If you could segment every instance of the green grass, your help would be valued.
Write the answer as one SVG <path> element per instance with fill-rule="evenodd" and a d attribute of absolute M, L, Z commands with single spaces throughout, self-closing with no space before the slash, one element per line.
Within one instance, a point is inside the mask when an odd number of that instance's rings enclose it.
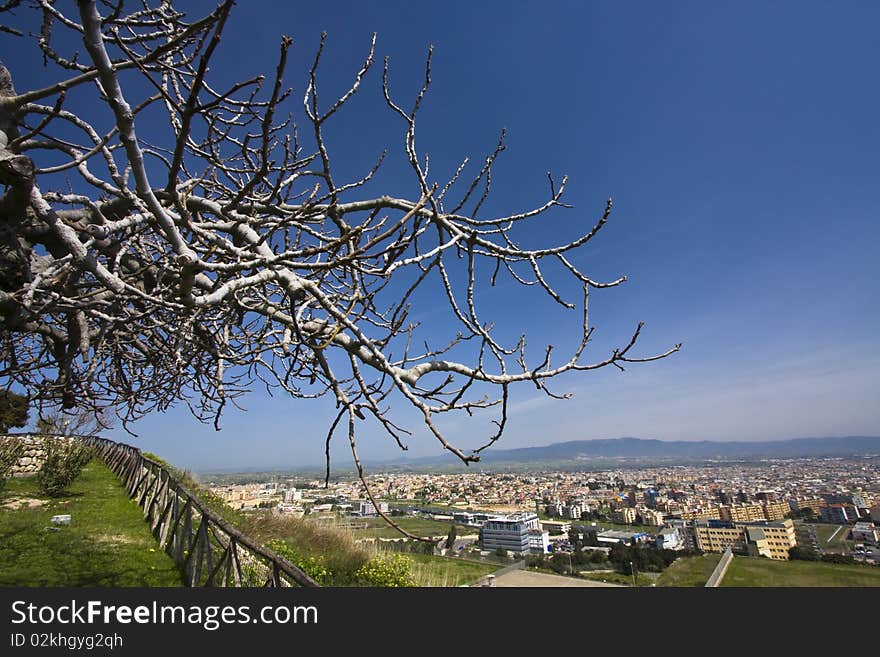
<path fill-rule="evenodd" d="M 417 536 L 423 537 L 434 536 L 447 536 L 451 523 L 447 521 L 438 521 L 410 516 L 391 517 L 403 529 Z M 403 538 L 402 534 L 388 524 L 381 518 L 353 518 L 345 520 L 353 527 L 353 533 L 356 538 L 376 537 L 381 538 Z M 456 526 L 457 535 L 477 534 L 480 529 L 464 526 Z M 366 523 L 366 529 L 361 528 Z"/>
<path fill-rule="evenodd" d="M 135 586 L 183 586 L 182 577 L 170 557 L 159 550 L 139 507 L 130 500 L 115 475 L 95 458 L 71 486 L 66 497 L 51 499 L 40 495 L 35 477 L 10 479 L 0 498 L 0 586 L 68 586 L 75 587 L 98 586 L 122 587 Z M 71 514 L 70 526 L 53 526 L 50 517 L 58 514 Z M 44 506 L 24 508 L 13 500 L 22 498 L 36 499 L 45 502 Z"/>
<path fill-rule="evenodd" d="M 849 534 L 851 528 L 847 526 L 843 526 L 834 524 L 816 524 L 815 526 L 820 548 L 820 549 L 828 551 L 838 552 L 847 551 L 848 547 L 847 543 L 851 543 L 846 538 Z M 828 540 L 833 534 L 834 537 L 829 543 Z M 836 534 L 834 532 L 839 529 Z"/>
<path fill-rule="evenodd" d="M 497 570 L 500 566 L 460 559 L 435 556 L 414 553 L 406 555 L 414 561 L 413 572 L 415 576 L 417 586 L 424 587 L 455 587 L 470 584 L 482 577 Z"/>
<path fill-rule="evenodd" d="M 686 557 L 679 558 L 668 567 L 660 576 L 657 581 L 657 586 L 666 587 L 703 587 L 720 560 L 721 554 L 705 554 L 700 556 Z"/>
<path fill-rule="evenodd" d="M 880 586 L 880 567 L 864 565 L 835 564 L 819 562 L 795 561 L 775 561 L 767 559 L 735 556 L 721 585 L 725 587 L 853 587 Z"/>

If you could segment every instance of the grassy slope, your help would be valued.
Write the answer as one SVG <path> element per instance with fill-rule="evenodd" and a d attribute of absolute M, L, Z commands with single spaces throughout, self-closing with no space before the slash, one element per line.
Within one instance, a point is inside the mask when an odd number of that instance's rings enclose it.
<path fill-rule="evenodd" d="M 465 560 L 419 554 L 406 554 L 414 561 L 413 572 L 415 576 L 417 586 L 424 587 L 455 587 L 469 584 L 484 576 L 498 569 L 498 565 L 488 564 Z"/>
<path fill-rule="evenodd" d="M 447 536 L 451 523 L 447 521 L 439 521 L 409 516 L 400 516 L 391 518 L 404 529 L 415 535 L 424 537 L 433 536 Z M 353 533 L 356 538 L 378 537 L 383 538 L 402 538 L 401 534 L 395 529 L 391 527 L 381 518 L 350 518 Z M 474 527 L 456 526 L 457 536 L 472 534 L 478 534 L 479 529 Z M 368 525 L 366 529 L 361 528 L 364 524 Z"/>
<path fill-rule="evenodd" d="M 382 547 L 358 545 L 356 541 L 363 538 L 403 538 L 401 534 L 391 527 L 382 518 L 317 518 L 308 516 L 304 518 L 280 517 L 267 511 L 246 513 L 233 509 L 205 488 L 203 484 L 189 475 L 175 470 L 193 492 L 197 493 L 204 503 L 234 526 L 259 543 L 267 543 L 273 540 L 283 541 L 304 558 L 319 560 L 333 575 L 327 586 L 351 586 L 355 571 L 373 557 Z M 499 565 L 479 563 L 420 554 L 405 553 L 413 562 L 412 572 L 417 586 L 432 587 L 458 586 L 472 582 L 482 576 L 498 569 Z M 419 536 L 447 536 L 451 523 L 403 516 L 393 518 L 407 530 Z M 458 536 L 470 533 L 477 533 L 477 529 L 458 526 Z"/>
<path fill-rule="evenodd" d="M 38 498 L 49 502 L 43 506 L 29 509 L 0 507 L 0 586 L 182 586 L 181 575 L 170 558 L 158 549 L 138 506 L 130 500 L 116 477 L 95 458 L 72 485 L 68 496 L 52 500 L 40 496 L 35 477 L 9 480 L 0 501 L 4 506 L 12 498 Z M 57 514 L 71 514 L 71 524 L 52 531 L 51 517 Z"/>
<path fill-rule="evenodd" d="M 731 564 L 722 582 L 723 587 L 767 587 L 780 586 L 803 587 L 849 587 L 880 586 L 880 567 L 799 561 L 776 561 L 760 558 L 740 557 L 736 556 Z"/>
<path fill-rule="evenodd" d="M 700 556 L 679 558 L 665 570 L 657 580 L 657 586 L 668 587 L 703 587 L 720 559 L 721 554 L 705 554 Z"/>

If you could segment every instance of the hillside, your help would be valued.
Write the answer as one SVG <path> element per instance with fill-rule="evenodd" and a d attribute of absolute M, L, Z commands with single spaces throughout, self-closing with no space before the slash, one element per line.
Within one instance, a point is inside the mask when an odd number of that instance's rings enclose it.
<path fill-rule="evenodd" d="M 159 550 L 140 509 L 128 496 L 116 476 L 98 459 L 93 459 L 73 483 L 68 494 L 58 498 L 48 498 L 40 494 L 35 477 L 16 478 L 9 481 L 0 498 L 0 586 L 98 586 L 109 587 L 183 586 L 182 576 L 170 556 Z M 70 525 L 53 525 L 51 517 L 58 514 L 70 514 Z"/>
<path fill-rule="evenodd" d="M 613 461 L 628 460 L 639 462 L 688 462 L 718 460 L 751 460 L 763 458 L 836 457 L 880 455 L 880 437 L 849 436 L 845 437 L 820 437 L 758 442 L 734 441 L 667 441 L 629 437 L 610 439 L 568 441 L 541 446 L 505 450 L 497 449 L 484 451 L 479 465 L 496 467 L 530 465 L 583 466 L 608 464 Z M 453 463 L 451 457 L 447 455 L 389 462 L 384 465 L 398 467 L 420 467 Z"/>

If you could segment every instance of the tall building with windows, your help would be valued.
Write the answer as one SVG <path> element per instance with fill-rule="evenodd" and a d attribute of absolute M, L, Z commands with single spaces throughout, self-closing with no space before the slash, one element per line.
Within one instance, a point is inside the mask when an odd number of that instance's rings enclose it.
<path fill-rule="evenodd" d="M 635 508 L 627 507 L 623 507 L 613 511 L 611 515 L 613 521 L 617 523 L 628 524 L 634 524 L 636 519 L 637 512 Z"/>
<path fill-rule="evenodd" d="M 793 497 L 788 500 L 790 508 L 794 511 L 801 511 L 806 508 L 809 508 L 813 510 L 815 516 L 819 516 L 821 508 L 826 505 L 826 502 L 822 499 L 818 497 Z"/>
<path fill-rule="evenodd" d="M 791 508 L 788 502 L 776 501 L 768 501 L 762 504 L 765 520 L 772 521 L 783 520 L 791 510 Z"/>
<path fill-rule="evenodd" d="M 719 507 L 719 515 L 721 520 L 737 522 L 747 522 L 765 520 L 764 510 L 761 504 L 733 504 Z"/>
<path fill-rule="evenodd" d="M 713 520 L 697 521 L 694 528 L 699 549 L 705 552 L 721 552 L 730 547 L 732 551 L 766 557 L 778 560 L 788 560 L 789 550 L 797 544 L 793 520 L 787 519 L 776 522 L 761 521 L 757 522 L 744 522 Z"/>
<path fill-rule="evenodd" d="M 496 518 L 488 520 L 482 527 L 480 531 L 480 538 L 484 550 L 492 551 L 501 548 L 515 554 L 527 554 L 530 550 L 530 530 L 541 530 L 537 514 L 531 513 L 517 513 L 503 518 Z"/>
<path fill-rule="evenodd" d="M 664 526 L 664 513 L 647 508 L 643 508 L 638 511 L 643 524 L 651 526 Z"/>

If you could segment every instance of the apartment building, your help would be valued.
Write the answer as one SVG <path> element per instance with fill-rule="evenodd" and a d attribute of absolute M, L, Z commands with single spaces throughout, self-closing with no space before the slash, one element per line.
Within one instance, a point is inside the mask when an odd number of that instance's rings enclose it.
<path fill-rule="evenodd" d="M 820 509 L 826 504 L 825 501 L 818 497 L 792 497 L 788 502 L 791 509 L 795 511 L 800 511 L 806 508 L 811 508 L 816 516 L 820 516 Z"/>
<path fill-rule="evenodd" d="M 694 527 L 698 548 L 706 552 L 722 552 L 728 547 L 735 552 L 758 555 L 778 560 L 788 560 L 788 550 L 797 544 L 793 520 L 788 519 L 776 522 L 763 521 L 749 522 L 739 522 L 718 520 L 698 521 Z"/>
<path fill-rule="evenodd" d="M 726 548 L 730 547 L 732 551 L 742 553 L 747 551 L 745 533 L 741 528 L 734 526 L 730 520 L 697 520 L 694 526 L 698 549 L 707 552 L 723 552 Z"/>
<path fill-rule="evenodd" d="M 564 506 L 561 517 L 578 520 L 581 519 L 582 514 L 583 510 L 580 504 L 572 504 Z"/>
<path fill-rule="evenodd" d="M 772 501 L 767 501 L 761 506 L 763 507 L 764 519 L 771 521 L 777 521 L 785 519 L 786 515 L 792 510 L 788 502 Z"/>
<path fill-rule="evenodd" d="M 529 552 L 532 554 L 546 554 L 550 552 L 550 547 L 549 532 L 538 529 L 529 529 L 527 533 L 528 537 Z"/>
<path fill-rule="evenodd" d="M 686 545 L 684 533 L 684 528 L 679 526 L 672 526 L 662 529 L 655 539 L 655 546 L 659 549 L 663 549 L 680 550 L 685 549 Z"/>
<path fill-rule="evenodd" d="M 711 520 L 720 520 L 720 512 L 719 507 L 715 506 L 699 508 L 681 512 L 680 517 L 683 520 L 688 521 Z"/>
<path fill-rule="evenodd" d="M 759 555 L 778 560 L 789 560 L 789 550 L 797 545 L 796 534 L 793 521 L 789 519 L 777 522 L 748 523 L 743 526 L 747 533 L 749 544 L 754 546 Z"/>
<path fill-rule="evenodd" d="M 646 508 L 639 509 L 639 515 L 641 516 L 643 524 L 651 526 L 663 526 L 664 522 L 664 515 L 662 512 Z"/>
<path fill-rule="evenodd" d="M 719 518 L 722 520 L 736 522 L 748 522 L 761 521 L 766 519 L 763 506 L 760 504 L 732 504 L 719 507 Z"/>
<path fill-rule="evenodd" d="M 376 506 L 370 501 L 359 501 L 359 510 L 357 515 L 367 517 L 377 516 L 379 512 L 388 513 L 389 507 L 386 502 L 379 502 L 378 511 Z"/>
<path fill-rule="evenodd" d="M 627 507 L 623 507 L 613 511 L 611 514 L 612 521 L 617 523 L 628 524 L 635 524 L 637 512 L 635 508 Z"/>

